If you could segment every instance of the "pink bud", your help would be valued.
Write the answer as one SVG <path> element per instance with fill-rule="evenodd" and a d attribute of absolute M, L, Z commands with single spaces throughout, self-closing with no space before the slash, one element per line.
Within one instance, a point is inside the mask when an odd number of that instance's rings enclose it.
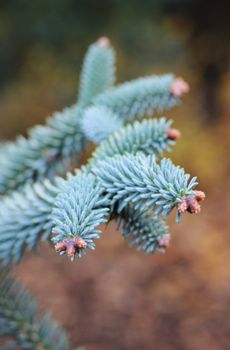
<path fill-rule="evenodd" d="M 172 84 L 171 88 L 171 92 L 174 96 L 178 96 L 179 97 L 185 93 L 188 93 L 190 89 L 188 84 L 184 79 L 179 77 L 180 78 L 176 78 Z"/>
<path fill-rule="evenodd" d="M 76 239 L 76 247 L 79 249 L 85 249 L 87 247 L 87 243 L 86 242 L 83 238 L 80 237 Z"/>
<path fill-rule="evenodd" d="M 186 198 L 184 198 L 183 197 L 182 202 L 178 203 L 177 208 L 179 213 L 181 214 L 186 212 L 188 208 L 188 206 Z"/>
<path fill-rule="evenodd" d="M 98 45 L 104 48 L 106 48 L 110 46 L 110 40 L 106 37 L 102 37 L 97 40 Z"/>
<path fill-rule="evenodd" d="M 180 138 L 181 136 L 181 134 L 179 130 L 173 128 L 169 128 L 168 131 L 167 136 L 168 134 L 168 139 L 172 140 L 176 140 Z"/>
<path fill-rule="evenodd" d="M 206 196 L 204 192 L 202 191 L 197 190 L 193 192 L 195 192 L 196 201 L 197 200 L 199 202 L 204 200 Z"/>

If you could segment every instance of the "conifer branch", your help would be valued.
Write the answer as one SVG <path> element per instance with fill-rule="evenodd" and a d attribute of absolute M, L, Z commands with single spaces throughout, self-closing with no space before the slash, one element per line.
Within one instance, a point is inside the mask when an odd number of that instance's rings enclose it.
<path fill-rule="evenodd" d="M 82 257 L 87 248 L 94 249 L 94 239 L 99 238 L 101 232 L 98 226 L 109 221 L 113 218 L 121 222 L 125 237 L 131 237 L 131 243 L 148 252 L 165 249 L 169 243 L 169 234 L 166 224 L 158 218 L 163 215 L 166 219 L 171 212 L 176 207 L 178 222 L 182 213 L 199 213 L 200 203 L 204 198 L 204 192 L 194 190 L 196 184 L 196 179 L 185 173 L 183 169 L 174 165 L 167 159 L 156 162 L 162 156 L 164 151 L 170 151 L 171 147 L 180 136 L 180 131 L 171 128 L 171 122 L 164 118 L 134 122 L 132 125 L 127 123 L 169 108 L 179 103 L 180 97 L 190 89 L 188 85 L 182 78 L 176 78 L 172 75 L 154 76 L 134 80 L 111 88 L 114 81 L 114 53 L 107 38 L 102 38 L 89 48 L 82 70 L 78 103 L 49 118 L 46 126 L 38 126 L 31 129 L 28 138 L 20 137 L 14 143 L 10 142 L 0 156 L 2 171 L 0 175 L 0 194 L 14 191 L 4 198 L 0 206 L 0 259 L 5 263 L 16 262 L 21 259 L 26 248 L 35 249 L 40 239 L 49 239 L 52 231 L 55 250 L 61 254 L 66 254 L 72 259 L 76 256 Z M 66 181 L 54 175 L 59 173 L 63 175 L 77 159 L 88 141 L 100 143 L 87 165 L 82 167 L 75 175 L 68 174 Z"/>
<path fill-rule="evenodd" d="M 81 122 L 84 110 L 76 105 L 65 109 L 61 112 L 55 113 L 53 117 L 48 118 L 46 126 L 39 126 L 32 128 L 29 132 L 29 138 L 19 137 L 14 144 L 12 143 L 5 157 L 1 159 L 2 167 L 2 171 L 0 175 L 0 194 L 4 194 L 14 189 L 18 188 L 26 182 L 32 182 L 40 179 L 46 177 L 52 178 L 56 173 L 62 174 L 73 164 L 77 162 L 80 153 L 84 148 L 87 136 L 94 141 L 98 142 L 111 132 L 117 130 L 119 122 L 121 126 L 122 124 L 117 117 L 113 117 L 111 123 L 108 122 L 112 112 L 125 121 L 143 117 L 146 113 L 150 115 L 156 110 L 158 111 L 169 108 L 178 103 L 178 96 L 173 94 L 171 91 L 173 85 L 177 79 L 170 75 L 159 77 L 155 76 L 151 77 L 138 79 L 121 85 L 108 92 L 101 94 L 93 101 L 96 105 L 110 108 L 111 111 L 101 116 L 100 125 L 103 117 L 105 127 L 104 132 L 104 136 L 100 137 L 103 133 L 101 128 L 98 139 L 90 134 L 90 120 L 88 128 L 85 124 Z M 108 132 L 108 125 L 114 125 Z M 87 131 L 85 136 L 83 130 Z"/>
<path fill-rule="evenodd" d="M 0 268 L 0 337 L 6 342 L 1 347 L 2 350 L 7 349 L 13 349 L 18 348 L 27 350 L 31 349 L 48 350 L 69 350 L 70 348 L 67 337 L 63 329 L 47 314 L 42 317 L 38 317 L 38 307 L 36 302 L 27 291 L 23 287 Z"/>
<path fill-rule="evenodd" d="M 80 176 L 81 180 L 78 185 L 78 175 L 72 178 L 70 183 L 63 187 L 59 195 L 60 200 L 56 200 L 54 204 L 53 219 L 55 226 L 54 231 L 55 235 L 54 240 L 57 238 L 59 244 L 55 248 L 57 252 L 65 253 L 69 256 L 82 255 L 82 251 L 86 246 L 79 250 L 75 241 L 70 242 L 76 246 L 68 252 L 68 246 L 64 246 L 68 240 L 74 237 L 86 240 L 91 233 L 93 238 L 98 238 L 100 233 L 96 228 L 101 223 L 110 220 L 108 213 L 112 217 L 119 215 L 124 219 L 123 213 L 126 208 L 134 207 L 134 212 L 130 214 L 129 219 L 124 226 L 127 232 L 132 229 L 136 230 L 135 226 L 137 218 L 137 213 L 142 213 L 143 219 L 149 221 L 150 214 L 153 210 L 155 215 L 151 223 L 146 223 L 147 227 L 143 229 L 144 234 L 141 238 L 141 232 L 133 238 L 133 242 L 139 243 L 141 247 L 154 251 L 160 244 L 162 248 L 166 245 L 169 235 L 166 228 L 163 223 L 158 220 L 161 215 L 166 219 L 175 207 L 177 210 L 177 221 L 179 221 L 181 213 L 180 206 L 185 200 L 193 203 L 197 203 L 198 199 L 196 194 L 193 190 L 197 183 L 195 177 L 190 180 L 190 175 L 186 174 L 183 169 L 175 165 L 168 159 L 163 159 L 158 165 L 154 156 L 146 156 L 142 154 L 135 155 L 114 156 L 98 162 L 90 170 L 95 176 L 94 180 L 100 196 L 94 195 L 92 189 L 88 189 L 86 184 L 89 183 L 89 174 L 83 172 Z M 106 210 L 101 203 L 104 197 L 106 200 Z M 149 226 L 147 225 L 152 225 L 152 231 L 149 232 Z M 186 210 L 192 213 L 197 213 L 197 211 Z M 94 216 L 94 208 L 98 209 Z M 148 214 L 143 214 L 145 210 Z M 188 205 L 187 209 L 192 208 Z"/>
<path fill-rule="evenodd" d="M 76 187 L 78 182 L 74 183 L 75 179 L 78 175 L 74 176 L 69 174 L 67 182 L 59 178 L 55 177 L 51 184 L 47 179 L 44 183 L 38 182 L 32 185 L 28 184 L 23 187 L 20 192 L 14 191 L 3 199 L 0 205 L 0 258 L 6 263 L 19 262 L 26 249 L 35 249 L 40 239 L 45 240 L 50 239 L 52 223 L 50 218 L 56 196 L 60 192 L 62 187 L 67 186 L 70 192 L 72 186 Z M 167 135 L 170 129 L 171 122 L 162 117 L 161 119 L 147 120 L 123 127 L 119 132 L 113 134 L 106 140 L 102 142 L 93 155 L 86 168 L 83 168 L 85 172 L 89 173 L 91 168 L 96 166 L 97 162 L 117 154 L 123 155 L 127 154 L 137 154 L 141 152 L 147 155 L 155 153 L 157 157 L 164 149 L 169 150 L 169 148 L 175 141 L 170 140 Z M 66 239 L 63 235 L 59 239 Z M 82 206 L 85 203 L 83 198 Z"/>

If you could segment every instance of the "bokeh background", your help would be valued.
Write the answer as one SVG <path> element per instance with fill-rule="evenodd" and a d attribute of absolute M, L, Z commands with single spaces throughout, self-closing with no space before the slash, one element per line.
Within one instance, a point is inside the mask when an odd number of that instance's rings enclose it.
<path fill-rule="evenodd" d="M 44 122 L 46 116 L 75 101 L 78 87 L 78 79 L 83 56 L 88 45 L 102 35 L 110 38 L 117 51 L 118 69 L 118 82 L 148 74 L 173 72 L 189 81 L 192 92 L 184 98 L 183 104 L 166 114 L 175 120 L 174 126 L 182 131 L 183 136 L 176 146 L 172 155 L 173 161 L 185 167 L 188 172 L 199 177 L 200 188 L 206 191 L 207 197 L 199 216 L 186 215 L 178 226 L 171 220 L 173 236 L 172 245 L 165 254 L 146 256 L 130 248 L 112 224 L 106 229 L 95 251 L 76 263 L 70 264 L 65 258 L 59 258 L 45 243 L 41 248 L 41 256 L 28 253 L 21 264 L 14 269 L 16 274 L 32 292 L 41 304 L 43 310 L 49 309 L 68 332 L 73 345 L 84 345 L 86 350 L 156 350 L 211 350 L 230 349 L 230 217 L 229 151 L 230 147 L 230 79 L 229 63 L 230 43 L 229 5 L 227 1 L 186 0 L 97 0 L 0 0 L 0 140 L 12 139 L 19 133 L 25 134 L 28 127 Z"/>

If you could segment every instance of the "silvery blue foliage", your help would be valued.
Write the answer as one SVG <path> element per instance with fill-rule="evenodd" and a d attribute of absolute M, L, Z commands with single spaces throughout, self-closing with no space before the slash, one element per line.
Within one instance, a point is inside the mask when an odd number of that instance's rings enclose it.
<path fill-rule="evenodd" d="M 93 240 L 100 237 L 101 232 L 98 228 L 98 226 L 106 222 L 108 218 L 110 202 L 105 194 L 103 189 L 98 182 L 94 175 L 90 174 L 84 174 L 79 171 L 76 176 L 71 177 L 69 181 L 63 182 L 60 193 L 58 195 L 55 201 L 52 213 L 53 232 L 54 236 L 53 241 L 56 243 L 64 240 L 67 238 L 71 238 L 82 237 L 87 244 L 87 248 L 94 249 L 95 247 Z M 78 251 L 79 258 L 85 251 L 83 249 Z"/>
<path fill-rule="evenodd" d="M 140 152 L 147 155 L 153 154 L 157 157 L 163 156 L 162 155 L 165 150 L 169 152 L 171 150 L 171 146 L 175 144 L 175 141 L 170 140 L 167 133 L 172 123 L 172 122 L 163 117 L 159 119 L 150 119 L 141 121 L 137 121 L 122 128 L 113 134 L 106 140 L 100 144 L 95 151 L 93 155 L 92 162 L 103 160 L 107 157 L 112 157 L 118 155 L 132 154 L 134 155 Z"/>
<path fill-rule="evenodd" d="M 53 185 L 46 179 L 43 184 L 39 183 L 25 185 L 22 191 L 15 191 L 3 198 L 0 204 L 0 259 L 6 264 L 15 262 L 19 262 L 23 255 L 26 248 L 30 250 L 35 249 L 40 239 L 46 240 L 50 237 L 52 225 L 50 218 L 54 200 L 58 191 L 58 187 Z"/>
<path fill-rule="evenodd" d="M 167 74 L 160 76 L 151 76 L 130 81 L 114 88 L 109 89 L 104 93 L 98 96 L 94 99 L 94 103 L 108 107 L 110 109 L 123 119 L 127 121 L 132 121 L 145 115 L 152 116 L 153 112 L 160 112 L 171 108 L 179 103 L 179 99 L 171 94 L 171 87 L 175 77 L 171 74 Z"/>
<path fill-rule="evenodd" d="M 57 194 L 61 189 L 63 185 L 69 192 L 77 176 L 68 175 L 68 182 L 56 177 L 51 183 L 49 180 L 32 184 L 27 184 L 19 191 L 14 191 L 7 196 L 5 196 L 0 204 L 0 258 L 6 263 L 18 262 L 22 257 L 26 249 L 30 250 L 36 248 L 40 239 L 45 240 L 50 238 L 52 225 L 51 214 Z M 159 119 L 145 120 L 127 125 L 104 141 L 98 146 L 93 156 L 86 167 L 82 167 L 81 173 L 90 174 L 91 168 L 96 166 L 97 162 L 117 154 L 123 155 L 128 154 L 137 154 L 141 152 L 147 155 L 153 154 L 160 155 L 165 148 L 167 151 L 173 142 L 167 139 L 167 129 L 172 123 L 164 118 Z M 77 181 L 74 188 L 80 183 Z M 64 199 L 59 203 L 64 203 Z M 69 199 L 68 194 L 65 198 Z"/>
<path fill-rule="evenodd" d="M 122 230 L 124 239 L 130 239 L 130 245 L 136 245 L 138 252 L 142 250 L 146 253 L 153 253 L 156 251 L 164 252 L 164 248 L 159 245 L 159 241 L 166 236 L 169 237 L 169 231 L 167 226 L 165 222 L 157 217 L 150 213 L 137 210 L 131 206 L 129 206 L 122 211 L 120 216 L 118 216 L 119 226 Z"/>
<path fill-rule="evenodd" d="M 85 142 L 80 128 L 81 112 L 75 105 L 55 114 L 47 120 L 47 126 L 37 126 L 29 130 L 29 139 L 20 135 L 15 142 L 10 144 L 5 155 L 0 158 L 1 169 L 0 180 L 0 194 L 20 187 L 26 182 L 32 182 L 40 179 L 46 176 L 51 178 L 55 173 L 62 173 L 64 169 L 69 168 L 71 164 L 75 164 L 83 147 Z"/>
<path fill-rule="evenodd" d="M 12 190 L 17 189 L 26 182 L 33 182 L 45 177 L 51 178 L 56 174 L 62 174 L 78 161 L 80 153 L 84 148 L 86 141 L 81 129 L 81 121 L 83 109 L 86 105 L 90 104 L 97 94 L 101 93 L 113 84 L 114 80 L 115 62 L 114 51 L 110 46 L 103 47 L 97 43 L 91 45 L 86 55 L 83 66 L 83 70 L 81 75 L 79 91 L 79 102 L 74 104 L 70 107 L 65 109 L 61 112 L 57 112 L 47 119 L 46 125 L 42 126 L 37 126 L 29 130 L 28 138 L 20 136 L 17 140 L 8 147 L 5 157 L 0 157 L 1 170 L 0 179 L 0 194 L 4 194 Z"/>
<path fill-rule="evenodd" d="M 141 154 L 136 156 L 132 155 L 120 156 L 115 156 L 99 162 L 92 171 L 96 176 L 101 185 L 109 195 L 113 204 L 118 203 L 118 212 L 121 212 L 130 202 L 134 204 L 136 209 L 155 209 L 156 216 L 162 215 L 166 217 L 170 214 L 173 209 L 182 199 L 185 196 L 193 194 L 193 188 L 197 185 L 196 178 L 192 178 L 189 182 L 190 175 L 186 174 L 183 169 L 175 165 L 168 159 L 164 159 L 157 165 L 154 156 L 146 156 Z"/>
<path fill-rule="evenodd" d="M 105 46 L 101 45 L 99 40 L 94 44 L 90 45 L 86 56 L 84 60 L 80 79 L 79 94 L 79 105 L 82 107 L 89 105 L 94 97 L 103 92 L 108 88 L 112 86 L 115 82 L 115 53 L 113 48 L 109 44 Z"/>
<path fill-rule="evenodd" d="M 115 58 L 114 51 L 106 38 L 101 38 L 98 42 L 90 46 L 85 58 L 80 79 L 79 96 L 77 103 L 49 117 L 45 126 L 37 126 L 29 130 L 27 138 L 20 136 L 16 141 L 0 145 L 0 194 L 8 194 L 0 201 L 0 261 L 6 264 L 18 262 L 23 256 L 26 249 L 35 249 L 40 240 L 50 240 L 51 236 L 57 252 L 66 253 L 72 259 L 76 254 L 79 258 L 85 253 L 87 248 L 94 249 L 96 240 L 101 236 L 100 225 L 115 219 L 122 229 L 124 238 L 129 238 L 131 245 L 136 244 L 138 249 L 148 253 L 163 251 L 169 241 L 169 233 L 167 225 L 159 216 L 167 217 L 177 206 L 177 221 L 184 210 L 183 205 L 189 205 L 190 212 L 197 212 L 199 208 L 198 200 L 193 190 L 197 183 L 196 178 L 192 178 L 181 168 L 175 165 L 168 159 L 159 160 L 165 151 L 169 151 L 174 143 L 171 139 L 177 137 L 174 130 L 169 130 L 172 123 L 164 118 L 149 120 L 133 121 L 170 108 L 179 103 L 179 98 L 175 96 L 188 89 L 186 83 L 170 74 L 137 79 L 114 87 L 115 75 Z M 46 317 L 38 319 L 36 305 L 29 295 L 3 273 L 0 267 L 0 336 L 11 336 L 13 340 L 2 346 L 1 350 L 9 350 L 18 347 L 27 350 L 42 348 L 47 349 L 66 350 L 70 348 L 63 332 Z M 99 145 L 88 162 L 73 174 L 67 173 L 66 179 L 55 176 L 59 174 L 64 175 L 78 161 L 89 140 Z M 178 93 L 171 89 L 176 81 Z"/>
<path fill-rule="evenodd" d="M 48 118 L 46 126 L 37 126 L 29 130 L 28 138 L 20 137 L 15 141 L 0 147 L 0 163 L 2 170 L 0 176 L 0 193 L 12 192 L 3 199 L 0 205 L 0 258 L 4 263 L 16 262 L 21 259 L 26 248 L 35 249 L 40 239 L 50 239 L 51 230 L 55 233 L 54 242 L 60 242 L 72 237 L 81 237 L 86 243 L 88 248 L 94 248 L 94 240 L 100 236 L 99 224 L 109 221 L 114 215 L 121 218 L 124 211 L 132 204 L 129 211 L 130 217 L 127 222 L 135 224 L 137 210 L 143 212 L 143 220 L 150 221 L 155 233 L 140 234 L 149 230 L 148 224 L 135 234 L 135 242 L 144 247 L 146 251 L 154 251 L 156 247 L 153 243 L 145 245 L 148 237 L 156 237 L 161 227 L 164 232 L 165 226 L 149 216 L 149 211 L 154 210 L 156 216 L 162 215 L 167 217 L 172 210 L 184 197 L 193 193 L 193 189 L 196 184 L 195 179 L 188 182 L 189 177 L 181 168 L 174 166 L 169 160 L 163 159 L 159 164 L 155 161 L 162 156 L 164 151 L 169 151 L 174 143 L 167 134 L 172 123 L 164 118 L 139 121 L 126 125 L 136 119 L 169 108 L 178 103 L 179 99 L 171 93 L 175 77 L 171 74 L 141 78 L 111 88 L 115 80 L 114 51 L 105 37 L 89 47 L 81 73 L 78 103 Z M 89 140 L 100 144 L 89 161 L 76 175 L 68 175 L 66 181 L 53 175 L 60 173 L 65 173 L 77 160 Z M 78 253 L 80 257 L 86 249 L 79 249 Z M 128 230 L 123 217 L 124 227 Z"/>
<path fill-rule="evenodd" d="M 84 123 L 84 133 L 82 130 L 82 116 L 84 109 L 81 104 L 74 104 L 73 106 L 65 109 L 61 112 L 54 113 L 53 117 L 49 117 L 45 126 L 38 126 L 31 129 L 28 138 L 20 137 L 10 146 L 5 157 L 0 157 L 0 161 L 2 165 L 2 171 L 0 175 L 0 193 L 4 194 L 12 190 L 17 189 L 26 182 L 32 182 L 47 176 L 51 178 L 57 173 L 62 174 L 73 164 L 78 160 L 80 152 L 84 149 L 86 141 L 86 136 L 92 135 L 91 121 L 88 126 Z M 119 120 L 114 117 L 114 114 L 124 122 L 131 121 L 135 118 L 141 118 L 146 114 L 150 115 L 155 111 L 159 111 L 170 108 L 178 103 L 179 99 L 173 96 L 170 91 L 173 80 L 175 79 L 173 75 L 167 75 L 163 76 L 156 76 L 138 79 L 121 85 L 101 94 L 94 98 L 92 97 L 92 102 L 99 107 L 103 106 L 110 109 L 109 115 L 103 114 L 106 119 L 113 115 L 110 128 L 107 120 L 103 124 L 106 128 L 104 134 L 100 128 L 100 135 L 105 135 L 108 131 L 112 131 L 118 126 Z M 101 92 L 101 85 L 97 89 Z M 111 67 L 111 75 L 113 75 L 113 71 Z M 102 120 L 101 118 L 100 123 L 102 125 Z"/>
<path fill-rule="evenodd" d="M 95 106 L 87 108 L 82 117 L 82 129 L 85 136 L 91 141 L 97 144 L 99 144 L 111 134 L 112 134 L 118 130 L 123 126 L 123 121 L 119 117 L 106 107 L 102 106 Z"/>
<path fill-rule="evenodd" d="M 183 169 L 175 165 L 168 159 L 163 159 L 158 165 L 154 156 L 147 156 L 143 154 L 108 157 L 104 160 L 96 162 L 92 168 L 73 177 L 62 186 L 56 200 L 52 216 L 54 223 L 54 242 L 60 242 L 73 237 L 82 237 L 87 243 L 88 248 L 94 248 L 93 239 L 99 238 L 100 232 L 97 227 L 114 216 L 122 221 L 125 238 L 133 231 L 132 243 L 137 245 L 147 253 L 152 252 L 159 248 L 158 241 L 162 236 L 168 235 L 168 229 L 164 222 L 159 220 L 160 215 L 167 217 L 178 203 L 186 196 L 193 195 L 193 189 L 196 185 L 196 177 L 190 180 L 190 175 L 186 174 Z M 77 252 L 81 256 L 85 250 L 81 250 Z M 155 211 L 152 217 L 151 211 Z"/>
<path fill-rule="evenodd" d="M 42 317 L 39 316 L 37 303 L 23 287 L 0 268 L 0 335 L 5 341 L 4 345 L 0 345 L 2 350 L 18 348 L 28 350 L 36 349 L 63 350 L 69 350 L 70 348 L 67 336 L 62 328 L 47 314 Z M 11 337 L 10 341 L 7 337 Z"/>

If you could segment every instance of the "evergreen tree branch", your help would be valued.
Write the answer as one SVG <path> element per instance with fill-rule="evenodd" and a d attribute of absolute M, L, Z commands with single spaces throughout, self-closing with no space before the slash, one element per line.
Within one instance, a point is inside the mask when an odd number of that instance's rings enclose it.
<path fill-rule="evenodd" d="M 107 38 L 102 38 L 95 44 L 90 46 L 84 62 L 80 82 L 79 102 L 48 119 L 47 126 L 38 126 L 30 130 L 28 140 L 20 136 L 15 143 L 10 143 L 6 148 L 5 156 L 0 156 L 0 163 L 3 169 L 0 179 L 0 194 L 22 187 L 20 191 L 16 191 L 4 199 L 0 207 L 0 257 L 6 263 L 19 261 L 26 247 L 33 250 L 41 238 L 48 239 L 53 228 L 55 248 L 61 254 L 67 253 L 68 257 L 82 256 L 87 248 L 94 249 L 94 239 L 98 239 L 101 233 L 97 226 L 108 221 L 113 217 L 120 218 L 123 224 L 125 238 L 133 231 L 132 242 L 137 244 L 147 252 L 163 248 L 167 245 L 169 235 L 165 224 L 157 218 L 161 215 L 167 217 L 176 206 L 178 222 L 183 212 L 196 213 L 200 211 L 200 201 L 204 199 L 203 192 L 193 190 L 196 184 L 195 177 L 188 183 L 189 177 L 181 168 L 173 166 L 171 161 L 164 159 L 158 165 L 155 160 L 162 156 L 164 150 L 168 151 L 181 134 L 177 130 L 171 128 L 171 122 L 164 118 L 151 120 L 138 121 L 131 125 L 122 126 L 135 118 L 140 118 L 171 107 L 179 102 L 179 97 L 190 89 L 182 78 L 175 78 L 172 74 L 137 79 L 114 88 L 110 88 L 114 80 L 114 53 Z M 69 175 L 67 181 L 53 176 L 65 172 L 78 157 L 87 141 L 101 143 L 86 166 L 75 175 Z M 48 181 L 40 182 L 45 177 L 53 179 L 52 183 Z M 38 181 L 33 185 L 22 186 L 27 182 Z M 154 217 L 149 216 L 150 211 L 154 211 Z"/>
<path fill-rule="evenodd" d="M 93 238 L 98 238 L 100 232 L 96 228 L 101 222 L 105 222 L 109 220 L 108 213 L 111 217 L 119 215 L 123 217 L 124 209 L 129 208 L 132 203 L 134 210 L 142 213 L 146 210 L 148 215 L 154 210 L 155 217 L 149 225 L 152 225 L 153 231 L 146 233 L 147 228 L 143 231 L 144 235 L 139 234 L 133 238 L 133 242 L 139 243 L 139 246 L 154 251 L 157 246 L 158 238 L 163 234 L 162 241 L 159 243 L 163 248 L 167 241 L 166 237 L 168 233 L 165 226 L 158 219 L 160 215 L 168 217 L 174 208 L 177 207 L 177 221 L 179 221 L 181 213 L 187 210 L 180 210 L 184 203 L 191 202 L 198 204 L 197 194 L 193 190 L 197 183 L 195 177 L 190 180 L 190 175 L 186 174 L 183 169 L 172 164 L 171 160 L 163 159 L 158 165 L 154 156 L 146 156 L 142 154 L 137 155 L 115 156 L 98 162 L 92 167 L 91 171 L 95 176 L 94 180 L 97 185 L 97 190 L 100 194 L 97 200 L 97 195 L 91 195 L 92 190 L 87 189 L 86 185 L 89 181 L 89 174 L 83 172 L 81 175 L 81 181 L 78 185 L 77 176 L 72 178 L 73 184 L 69 183 L 66 188 L 62 187 L 60 194 L 57 196 L 62 199 L 55 201 L 53 214 L 55 241 L 58 236 L 58 245 L 54 246 L 57 252 L 65 253 L 72 258 L 76 255 L 82 254 L 87 245 L 80 247 L 72 240 L 73 236 L 79 238 L 83 238 L 86 231 L 88 238 L 89 232 L 93 235 Z M 134 229 L 135 221 L 137 218 L 134 213 L 130 215 L 131 225 L 123 226 L 129 229 Z M 99 218 L 104 221 L 97 222 L 98 213 L 94 218 L 94 207 L 99 211 Z M 102 197 L 106 197 L 106 211 L 101 205 Z M 149 220 L 149 216 L 143 214 L 143 220 Z M 88 209 L 92 200 L 92 206 L 88 212 Z M 151 245 L 148 239 L 151 233 Z M 192 211 L 188 210 L 191 213 L 197 213 L 197 211 Z M 95 228 L 97 236 L 94 236 Z M 78 217 L 82 218 L 81 223 Z M 70 240 L 71 246 L 68 245 Z"/>
<path fill-rule="evenodd" d="M 76 187 L 78 182 L 73 185 L 74 179 L 79 175 L 73 176 L 69 175 L 67 182 L 56 177 L 52 183 L 47 180 L 43 183 L 38 182 L 32 185 L 28 184 L 23 187 L 20 192 L 14 191 L 3 199 L 0 205 L 0 257 L 6 264 L 20 261 L 24 254 L 26 248 L 30 250 L 35 248 L 40 240 L 50 239 L 52 224 L 50 218 L 54 202 L 57 195 L 61 190 L 62 186 L 69 186 L 69 192 L 72 186 Z M 99 146 L 84 171 L 89 172 L 92 167 L 96 166 L 97 162 L 117 154 L 123 155 L 128 154 L 136 154 L 141 152 L 147 155 L 155 152 L 156 156 L 162 153 L 164 149 L 168 149 L 174 141 L 168 139 L 169 130 L 175 130 L 170 128 L 171 122 L 162 117 L 161 119 L 147 120 L 123 127 L 120 131 L 112 135 Z M 60 236 L 59 239 L 64 239 L 64 236 Z"/>
<path fill-rule="evenodd" d="M 0 268 L 0 337 L 5 338 L 5 343 L 1 348 L 2 350 L 18 348 L 28 350 L 32 349 L 47 350 L 69 350 L 70 348 L 67 337 L 63 329 L 46 314 L 42 318 L 38 316 L 38 309 L 37 304 L 28 292 L 23 287 Z M 6 336 L 12 338 L 12 340 L 6 340 Z"/>
<path fill-rule="evenodd" d="M 77 161 L 80 152 L 84 148 L 85 142 L 85 136 L 82 130 L 82 118 L 83 110 L 76 105 L 55 114 L 47 120 L 47 126 L 38 126 L 31 129 L 29 133 L 29 138 L 19 137 L 15 143 L 11 144 L 10 149 L 2 160 L 1 158 L 2 170 L 0 177 L 0 193 L 4 194 L 14 189 L 18 188 L 26 182 L 32 182 L 47 176 L 51 178 L 57 173 L 63 173 L 69 168 L 71 164 Z M 170 75 L 160 77 L 154 77 L 138 79 L 115 88 L 110 91 L 99 96 L 94 101 L 100 105 L 108 107 L 117 115 L 127 121 L 132 119 L 137 116 L 142 117 L 148 109 L 152 113 L 154 109 L 160 110 L 164 108 L 169 108 L 178 102 L 178 97 L 172 94 L 171 90 L 177 79 Z M 125 106 L 125 113 L 123 106 Z"/>
<path fill-rule="evenodd" d="M 16 142 L 12 144 L 4 159 L 1 159 L 2 167 L 2 171 L 0 175 L 0 193 L 3 194 L 11 190 L 19 188 L 23 184 L 28 181 L 35 181 L 46 176 L 52 178 L 55 173 L 62 173 L 70 167 L 71 163 L 76 161 L 85 144 L 85 137 L 82 128 L 81 122 L 83 110 L 76 105 L 72 107 L 67 108 L 62 112 L 57 113 L 52 117 L 49 118 L 46 126 L 38 126 L 31 129 L 29 133 L 29 138 L 19 137 Z M 164 76 L 139 79 L 132 82 L 123 84 L 119 87 L 112 89 L 110 93 L 105 93 L 99 96 L 95 101 L 100 104 L 105 105 L 120 117 L 131 120 L 138 115 L 139 117 L 143 116 L 149 107 L 152 112 L 155 107 L 157 110 L 170 107 L 178 102 L 178 98 L 171 93 L 172 86 L 176 80 L 171 76 Z M 125 104 L 126 112 L 122 109 Z M 152 102 L 149 102 L 150 98 Z"/>

